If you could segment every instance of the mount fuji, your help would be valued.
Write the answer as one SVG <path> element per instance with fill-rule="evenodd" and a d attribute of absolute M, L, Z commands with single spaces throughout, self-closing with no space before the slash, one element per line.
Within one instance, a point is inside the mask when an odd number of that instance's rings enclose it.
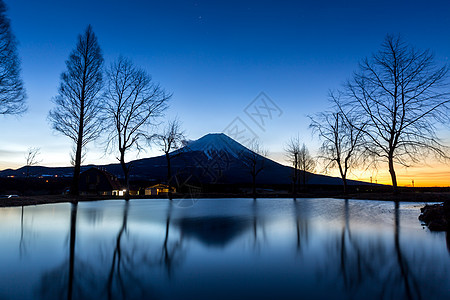
<path fill-rule="evenodd" d="M 237 159 L 243 155 L 252 152 L 242 145 L 226 135 L 222 133 L 212 133 L 208 134 L 197 140 L 188 142 L 185 147 L 179 150 L 175 151 L 175 154 L 186 152 L 203 152 L 203 154 L 207 156 L 208 159 L 212 159 L 219 153 L 224 153 Z"/>
<path fill-rule="evenodd" d="M 210 133 L 197 140 L 188 142 L 186 146 L 171 153 L 171 165 L 172 173 L 177 181 L 188 182 L 194 184 L 250 184 L 252 180 L 248 165 L 243 157 L 250 154 L 264 164 L 264 169 L 257 175 L 256 184 L 291 184 L 291 177 L 293 173 L 293 168 L 283 165 L 264 157 L 258 155 L 223 133 Z M 162 182 L 167 182 L 167 159 L 163 155 L 155 157 L 135 160 L 130 162 L 132 166 L 130 179 Z M 37 166 L 33 166 L 28 168 L 30 176 L 49 176 L 68 177 L 72 176 L 73 169 L 69 167 L 59 167 L 53 168 Z M 307 173 L 307 183 L 314 185 L 342 185 L 340 178 L 310 173 Z M 122 170 L 119 164 L 111 164 L 97 166 L 121 178 Z M 24 177 L 26 166 L 15 170 L 8 169 L 0 172 L 1 177 L 11 176 Z M 367 183 L 355 181 L 349 181 L 350 185 Z M 89 169 L 92 165 L 82 167 L 82 171 Z"/>

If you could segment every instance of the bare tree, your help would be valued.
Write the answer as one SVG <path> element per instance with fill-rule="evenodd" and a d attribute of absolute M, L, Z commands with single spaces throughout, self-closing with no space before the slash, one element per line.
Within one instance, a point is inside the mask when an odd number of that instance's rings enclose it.
<path fill-rule="evenodd" d="M 376 161 L 387 162 L 392 181 L 393 189 L 397 192 L 397 180 L 394 166 L 398 164 L 408 166 L 413 163 L 417 163 L 425 157 L 432 153 L 440 157 L 448 158 L 447 149 L 436 135 L 436 124 L 450 124 L 449 104 L 450 100 L 450 93 L 447 87 L 448 66 L 438 67 L 434 62 L 434 55 L 428 50 L 420 51 L 407 44 L 399 37 L 388 35 L 382 45 L 380 50 L 369 59 L 367 58 L 360 63 L 360 69 L 345 86 L 346 104 L 357 114 L 365 117 L 365 128 L 360 128 L 364 134 L 366 141 L 366 149 Z"/>
<path fill-rule="evenodd" d="M 38 159 L 38 157 L 40 154 L 40 148 L 34 147 L 29 147 L 25 156 L 26 162 L 26 178 L 30 177 L 29 176 L 29 168 L 32 166 L 36 165 L 42 161 Z"/>
<path fill-rule="evenodd" d="M 61 74 L 61 82 L 58 95 L 53 100 L 56 107 L 49 112 L 49 119 L 52 125 L 53 129 L 70 138 L 75 143 L 74 156 L 74 174 L 71 189 L 71 194 L 78 195 L 79 178 L 82 159 L 82 152 L 87 144 L 97 138 L 101 132 L 101 122 L 99 118 L 99 114 L 101 109 L 101 97 L 100 93 L 103 84 L 102 77 L 103 57 L 95 35 L 90 24 L 86 29 L 83 35 L 79 35 L 77 44 L 66 63 L 67 71 Z"/>
<path fill-rule="evenodd" d="M 0 0 L 0 115 L 20 114 L 26 111 L 25 101 L 26 95 L 20 75 L 20 61 L 17 52 L 17 43 L 15 37 L 10 28 L 10 21 L 6 14 L 6 6 L 3 0 Z"/>
<path fill-rule="evenodd" d="M 164 129 L 162 133 L 156 135 L 156 142 L 161 148 L 164 153 L 167 163 L 167 183 L 169 187 L 169 199 L 172 199 L 172 180 L 173 178 L 171 168 L 171 159 L 181 152 L 173 153 L 173 151 L 178 149 L 184 146 L 185 135 L 183 130 L 182 130 L 180 121 L 177 118 L 168 122 Z"/>
<path fill-rule="evenodd" d="M 153 82 L 150 75 L 142 69 L 135 66 L 130 60 L 121 57 L 115 62 L 111 66 L 107 71 L 108 81 L 106 93 L 106 117 L 108 133 L 106 150 L 118 149 L 119 155 L 118 159 L 123 170 L 127 189 L 124 197 L 129 200 L 129 175 L 131 167 L 125 160 L 125 154 L 131 149 L 135 148 L 139 150 L 141 149 L 139 142 L 142 139 L 147 140 L 150 136 L 149 132 L 151 124 L 154 124 L 155 118 L 159 117 L 166 108 L 171 95 L 166 93 L 159 85 Z"/>
<path fill-rule="evenodd" d="M 241 152 L 240 155 L 241 160 L 246 168 L 247 168 L 252 178 L 252 193 L 255 198 L 256 196 L 256 177 L 264 170 L 265 166 L 265 162 L 267 154 L 267 150 L 264 149 L 258 141 L 254 141 L 249 147 L 249 150 Z"/>
<path fill-rule="evenodd" d="M 345 112 L 340 109 L 339 105 L 336 105 L 334 111 L 325 112 L 310 116 L 311 122 L 310 127 L 322 142 L 319 152 L 319 159 L 324 162 L 325 170 L 332 168 L 337 168 L 342 179 L 344 192 L 347 193 L 347 176 L 352 168 L 360 165 L 360 150 L 362 146 L 362 130 L 365 126 L 359 124 L 359 118 L 351 113 Z M 336 95 L 330 94 L 336 103 L 340 103 Z"/>
<path fill-rule="evenodd" d="M 297 188 L 299 177 L 299 155 L 301 147 L 300 144 L 300 139 L 297 135 L 297 137 L 291 137 L 290 139 L 285 146 L 285 148 L 286 156 L 289 162 L 292 166 L 294 168 L 292 177 L 293 189 L 292 189 L 294 197 L 296 196 L 297 192 Z"/>
<path fill-rule="evenodd" d="M 305 190 L 306 188 L 307 180 L 310 173 L 314 172 L 316 163 L 312 156 L 310 154 L 308 149 L 304 143 L 303 143 L 298 154 L 298 166 L 300 171 L 302 181 L 302 185 Z"/>

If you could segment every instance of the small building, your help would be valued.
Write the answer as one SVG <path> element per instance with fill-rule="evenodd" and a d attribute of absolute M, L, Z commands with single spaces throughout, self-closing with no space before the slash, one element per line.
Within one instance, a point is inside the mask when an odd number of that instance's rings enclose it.
<path fill-rule="evenodd" d="M 79 189 L 81 195 L 93 195 L 116 196 L 124 196 L 124 190 L 121 185 L 117 177 L 106 171 L 93 167 L 85 171 L 80 174 Z"/>
<path fill-rule="evenodd" d="M 164 184 L 157 184 L 146 188 L 145 191 L 145 195 L 165 195 L 169 193 L 169 186 Z M 173 187 L 170 187 L 170 191 L 173 193 L 177 192 L 175 191 L 177 190 Z"/>

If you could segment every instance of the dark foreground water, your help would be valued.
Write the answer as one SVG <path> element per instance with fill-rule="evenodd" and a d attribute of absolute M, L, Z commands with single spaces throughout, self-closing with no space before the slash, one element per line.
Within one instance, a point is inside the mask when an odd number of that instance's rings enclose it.
<path fill-rule="evenodd" d="M 421 204 L 403 203 L 398 206 L 390 202 L 341 200 L 335 199 L 300 199 L 296 201 L 285 199 L 222 199 L 206 200 L 169 204 L 169 200 L 148 200 L 85 202 L 77 205 L 60 204 L 0 209 L 0 299 L 381 299 L 400 299 L 404 298 L 425 299 L 450 299 L 450 258 L 445 233 L 432 233 L 422 227 L 417 219 Z"/>

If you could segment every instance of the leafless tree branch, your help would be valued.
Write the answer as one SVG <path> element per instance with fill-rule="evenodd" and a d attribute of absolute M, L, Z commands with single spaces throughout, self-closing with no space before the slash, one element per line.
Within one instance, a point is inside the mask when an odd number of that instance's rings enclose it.
<path fill-rule="evenodd" d="M 395 165 L 403 165 L 407 166 L 421 161 L 430 154 L 434 154 L 438 157 L 448 159 L 448 147 L 442 143 L 436 132 L 436 126 L 440 124 L 449 125 L 450 121 L 449 107 L 450 103 L 450 92 L 448 88 L 448 66 L 439 67 L 435 64 L 433 54 L 428 50 L 420 51 L 405 43 L 400 37 L 388 35 L 382 45 L 380 50 L 369 59 L 363 60 L 360 64 L 359 70 L 345 86 L 343 93 L 343 105 L 357 115 L 364 117 L 364 121 L 359 123 L 365 126 L 357 128 L 363 133 L 367 152 L 371 157 L 388 163 L 394 191 L 397 191 L 397 179 L 395 171 Z"/>
<path fill-rule="evenodd" d="M 174 153 L 173 151 L 181 148 L 185 139 L 185 134 L 181 126 L 181 122 L 176 117 L 175 119 L 168 121 L 162 132 L 154 136 L 155 143 L 159 146 L 164 153 L 167 163 L 167 183 L 169 187 L 169 199 L 172 199 L 172 189 L 171 191 L 173 177 L 171 167 L 171 159 L 180 153 Z M 179 182 L 176 179 L 175 182 Z"/>
<path fill-rule="evenodd" d="M 29 147 L 25 156 L 26 162 L 26 176 L 28 179 L 29 175 L 29 168 L 32 166 L 39 164 L 42 160 L 38 159 L 38 157 L 40 154 L 40 148 L 34 147 Z"/>
<path fill-rule="evenodd" d="M 293 194 L 295 198 L 297 191 L 298 187 L 298 183 L 301 176 L 303 187 L 306 188 L 307 178 L 308 174 L 314 171 L 315 167 L 315 161 L 311 156 L 305 144 L 301 142 L 299 136 L 290 139 L 285 146 L 285 152 L 288 160 L 292 165 L 294 169 L 292 177 L 293 189 Z"/>
<path fill-rule="evenodd" d="M 103 59 L 102 54 L 95 35 L 90 24 L 83 35 L 79 35 L 77 44 L 66 63 L 67 71 L 61 74 L 61 82 L 58 95 L 52 99 L 56 107 L 49 112 L 48 118 L 51 123 L 54 130 L 70 138 L 76 144 L 73 158 L 74 162 L 74 175 L 71 189 L 71 193 L 75 195 L 79 193 L 78 188 L 80 171 L 82 162 L 83 150 L 88 143 L 98 138 L 102 131 L 102 123 L 99 117 L 102 106 L 100 93 L 103 85 L 102 75 Z"/>
<path fill-rule="evenodd" d="M 26 97 L 25 89 L 20 74 L 20 61 L 17 52 L 17 44 L 16 39 L 10 28 L 10 21 L 6 14 L 6 6 L 3 0 L 0 0 L 0 115 L 22 114 L 27 110 L 25 103 Z"/>
<path fill-rule="evenodd" d="M 267 156 L 267 150 L 263 148 L 259 141 L 255 140 L 251 145 L 250 143 L 249 149 L 245 151 L 242 151 L 239 155 L 242 162 L 244 166 L 250 174 L 252 178 L 252 192 L 254 197 L 256 197 L 256 179 L 259 174 L 264 170 L 265 166 L 265 156 Z"/>
<path fill-rule="evenodd" d="M 162 115 L 167 106 L 167 102 L 171 98 L 171 94 L 167 94 L 159 85 L 153 82 L 151 76 L 142 69 L 137 67 L 128 59 L 121 57 L 113 63 L 107 71 L 108 82 L 105 95 L 106 105 L 104 121 L 107 125 L 106 130 L 108 132 L 106 149 L 111 151 L 118 150 L 119 154 L 119 159 L 124 173 L 127 190 L 125 197 L 129 199 L 129 174 L 131 165 L 125 162 L 125 154 L 133 148 L 137 149 L 141 149 L 140 142 L 141 139 L 147 140 L 150 136 L 151 125 L 155 125 L 155 120 Z"/>
<path fill-rule="evenodd" d="M 330 168 L 337 168 L 343 181 L 344 193 L 347 193 L 347 178 L 351 169 L 361 164 L 361 154 L 365 152 L 362 130 L 365 128 L 365 124 L 361 124 L 361 118 L 351 111 L 344 111 L 340 103 L 340 94 L 330 93 L 330 97 L 334 104 L 334 108 L 332 111 L 322 112 L 310 117 L 311 122 L 310 127 L 322 142 L 319 152 L 319 159 L 324 162 L 326 171 Z"/>

